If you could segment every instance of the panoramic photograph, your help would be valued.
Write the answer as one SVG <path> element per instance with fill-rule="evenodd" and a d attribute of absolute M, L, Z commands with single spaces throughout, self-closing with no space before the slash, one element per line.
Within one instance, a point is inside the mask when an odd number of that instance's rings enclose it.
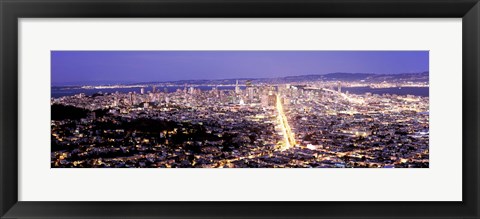
<path fill-rule="evenodd" d="M 267 51 L 219 50 L 215 51 L 51 51 L 51 168 L 429 168 L 429 51 L 299 51 L 289 50 Z"/>

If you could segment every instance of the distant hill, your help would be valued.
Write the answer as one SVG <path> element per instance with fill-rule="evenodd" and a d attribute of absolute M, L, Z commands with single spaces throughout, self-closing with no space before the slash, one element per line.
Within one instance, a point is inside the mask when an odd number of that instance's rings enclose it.
<path fill-rule="evenodd" d="M 315 74 L 269 78 L 239 78 L 225 79 L 203 80 L 183 80 L 164 82 L 149 82 L 127 83 L 98 83 L 100 82 L 81 84 L 82 85 L 110 85 L 114 84 L 133 85 L 152 85 L 159 84 L 182 85 L 186 84 L 195 85 L 200 85 L 207 84 L 212 85 L 219 84 L 217 85 L 235 84 L 238 79 L 240 84 L 244 84 L 248 80 L 252 81 L 253 84 L 266 83 L 291 83 L 300 82 L 323 81 L 345 81 L 352 82 L 356 81 L 371 82 L 381 82 L 385 81 L 390 82 L 402 82 L 406 81 L 419 82 L 429 82 L 429 73 L 427 70 L 426 72 L 414 73 L 386 74 L 360 73 L 340 73 L 342 72 L 323 74 Z"/>
<path fill-rule="evenodd" d="M 348 81 L 381 82 L 385 81 L 392 82 L 412 81 L 413 82 L 429 82 L 429 72 L 422 72 L 420 73 L 411 73 L 389 74 L 358 73 L 337 73 L 319 74 L 315 74 L 292 76 L 281 77 L 275 78 L 240 78 L 216 80 L 187 80 L 167 82 L 157 82 L 160 83 L 165 83 L 182 85 L 183 84 L 235 84 L 237 80 L 243 85 L 247 80 L 251 80 L 253 84 L 264 83 L 292 83 L 296 82 L 319 81 Z M 140 84 L 151 84 L 155 82 L 151 82 L 149 83 L 137 83 Z"/>
<path fill-rule="evenodd" d="M 290 76 L 283 78 L 284 82 L 293 82 L 312 81 L 316 81 L 320 80 L 325 81 L 354 81 L 377 82 L 387 81 L 389 82 L 412 81 L 420 81 L 429 82 L 429 72 L 423 72 L 419 73 L 412 73 L 390 74 L 384 74 L 362 73 L 332 73 L 321 75 L 312 75 Z"/>
<path fill-rule="evenodd" d="M 130 84 L 135 82 L 129 81 L 113 81 L 101 80 L 99 81 L 86 81 L 68 82 L 52 82 L 51 85 L 55 87 L 63 87 L 80 86 L 87 85 L 92 86 L 107 85 L 126 84 Z"/>

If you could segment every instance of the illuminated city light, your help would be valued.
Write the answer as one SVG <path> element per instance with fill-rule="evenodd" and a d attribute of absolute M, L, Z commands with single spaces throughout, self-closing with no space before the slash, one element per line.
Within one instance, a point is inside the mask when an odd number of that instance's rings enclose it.
<path fill-rule="evenodd" d="M 280 126 L 282 130 L 282 134 L 284 138 L 285 145 L 280 149 L 282 150 L 286 150 L 296 145 L 295 141 L 294 136 L 288 123 L 287 117 L 285 115 L 281 101 L 280 97 L 277 93 L 276 98 L 276 106 L 280 123 Z"/>
<path fill-rule="evenodd" d="M 397 74 L 366 74 L 360 73 L 302 74 L 285 77 L 241 79 L 237 76 L 225 79 L 190 80 L 146 82 L 104 85 L 52 86 L 51 111 L 51 168 L 73 167 L 78 168 L 105 167 L 122 168 L 351 168 L 429 168 L 429 117 L 428 72 Z"/>

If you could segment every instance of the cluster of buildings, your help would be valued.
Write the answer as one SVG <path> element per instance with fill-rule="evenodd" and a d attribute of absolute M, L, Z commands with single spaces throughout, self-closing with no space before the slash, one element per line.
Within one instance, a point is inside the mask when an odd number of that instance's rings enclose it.
<path fill-rule="evenodd" d="M 345 167 L 428 167 L 429 161 L 429 98 L 410 95 L 402 96 L 386 94 L 382 95 L 371 94 L 359 95 L 351 94 L 347 95 L 336 90 L 325 88 L 317 88 L 320 86 L 311 86 L 300 89 L 287 89 L 283 94 L 286 100 L 284 104 L 285 114 L 288 115 L 291 127 L 298 145 L 304 146 L 315 151 L 337 159 L 335 165 Z"/>
<path fill-rule="evenodd" d="M 51 121 L 52 133 L 51 167 L 213 167 L 217 168 L 268 167 L 428 167 L 429 161 L 428 155 L 429 105 L 428 97 L 366 94 L 362 95 L 346 94 L 338 84 L 326 83 L 258 85 L 247 81 L 243 86 L 238 84 L 232 89 L 224 89 L 214 86 L 208 88 L 185 85 L 183 89 L 173 91 L 160 87 L 154 87 L 147 93 L 143 87 L 137 92 L 98 93 L 90 96 L 81 93 L 52 99 L 51 104 L 57 107 L 67 106 L 87 110 L 87 114 L 78 118 L 66 117 Z"/>

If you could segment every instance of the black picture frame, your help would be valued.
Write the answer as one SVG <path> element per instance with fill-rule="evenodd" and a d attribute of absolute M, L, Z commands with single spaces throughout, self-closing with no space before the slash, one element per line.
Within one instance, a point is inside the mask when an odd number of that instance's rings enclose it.
<path fill-rule="evenodd" d="M 0 186 L 0 214 L 2 218 L 158 218 L 333 218 L 479 218 L 479 115 L 479 101 L 480 5 L 477 0 L 256 0 L 144 0 L 140 1 L 130 0 L 99 0 L 0 0 L 1 30 L 0 119 L 0 153 L 1 159 Z M 305 17 L 355 17 L 385 18 L 397 17 L 420 18 L 462 18 L 463 50 L 462 78 L 463 146 L 463 201 L 459 202 L 30 202 L 18 201 L 18 154 L 17 149 L 18 139 L 18 18 L 72 18 L 70 17 L 107 18 L 127 17 L 205 17 L 218 18 L 235 17 L 282 18 Z"/>

